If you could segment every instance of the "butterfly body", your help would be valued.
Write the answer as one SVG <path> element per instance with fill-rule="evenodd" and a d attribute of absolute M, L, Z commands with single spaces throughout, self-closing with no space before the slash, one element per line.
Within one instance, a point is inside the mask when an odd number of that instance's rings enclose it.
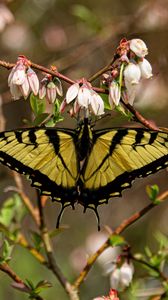
<path fill-rule="evenodd" d="M 122 190 L 130 187 L 133 180 L 137 177 L 144 177 L 159 170 L 168 166 L 168 133 L 165 131 L 152 131 L 141 128 L 120 128 L 97 130 L 93 130 L 89 124 L 86 118 L 83 123 L 75 130 L 52 128 L 39 128 L 21 129 L 0 133 L 0 162 L 22 174 L 28 175 L 32 182 L 32 185 L 40 190 L 42 194 L 50 196 L 54 200 L 61 202 L 62 206 L 73 205 L 77 202 L 83 205 L 85 209 L 89 207 L 96 210 L 97 206 L 108 201 L 109 198 L 121 195 Z"/>

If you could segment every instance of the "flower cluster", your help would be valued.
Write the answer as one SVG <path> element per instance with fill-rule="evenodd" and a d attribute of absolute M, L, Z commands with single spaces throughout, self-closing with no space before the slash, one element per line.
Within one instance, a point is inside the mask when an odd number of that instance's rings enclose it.
<path fill-rule="evenodd" d="M 118 290 L 123 290 L 124 288 L 129 286 L 132 280 L 134 272 L 134 267 L 132 263 L 129 263 L 125 261 L 120 267 L 115 267 L 112 273 L 111 272 L 110 281 L 110 285 L 114 288 Z"/>
<path fill-rule="evenodd" d="M 138 85 L 142 78 L 147 79 L 152 78 L 152 68 L 149 62 L 145 57 L 148 53 L 147 45 L 140 39 L 133 39 L 129 41 L 122 39 L 116 53 L 118 58 L 115 61 L 111 67 L 110 73 L 104 75 L 104 84 L 109 88 L 109 102 L 111 109 L 119 105 L 121 98 L 126 103 L 133 105 L 135 98 Z M 24 56 L 19 56 L 17 61 L 10 74 L 8 80 L 9 87 L 14 99 L 18 99 L 22 96 L 26 99 L 32 91 L 35 96 L 37 96 L 39 92 L 39 98 L 41 99 L 45 98 L 49 103 L 54 103 L 57 98 L 57 94 L 63 96 L 62 84 L 58 77 L 48 74 L 42 79 L 40 85 L 36 73 L 32 70 L 30 61 Z M 60 107 L 60 113 L 64 112 L 65 108 L 70 105 L 70 115 L 73 116 L 83 111 L 86 118 L 90 113 L 99 116 L 104 115 L 104 103 L 101 97 L 86 79 L 81 79 L 71 85 L 67 91 L 66 96 Z M 56 70 L 56 67 L 51 67 L 52 72 Z"/>
<path fill-rule="evenodd" d="M 15 66 L 13 67 L 11 72 L 9 75 L 8 80 L 8 84 L 10 88 L 10 91 L 14 99 L 15 100 L 19 99 L 22 95 L 25 99 L 26 98 L 28 97 L 31 91 L 32 91 L 34 95 L 37 95 L 39 90 L 39 82 L 38 78 L 36 74 L 30 67 L 30 63 L 25 56 L 19 56 Z"/>
<path fill-rule="evenodd" d="M 152 77 L 152 68 L 150 62 L 144 57 L 148 54 L 148 50 L 146 44 L 140 39 L 133 39 L 129 41 L 123 39 L 120 44 L 117 50 L 117 53 L 120 57 L 118 65 L 114 66 L 110 75 L 106 74 L 104 79 L 107 83 L 109 87 L 109 103 L 112 108 L 118 105 L 122 96 L 126 103 L 133 105 L 135 98 L 138 85 L 141 79 L 148 79 Z"/>
<path fill-rule="evenodd" d="M 42 99 L 45 97 L 46 99 L 49 103 L 53 103 L 55 102 L 57 98 L 57 93 L 59 96 L 63 96 L 63 93 L 61 81 L 56 77 L 51 76 L 53 75 L 47 74 L 41 81 L 41 85 L 39 91 L 39 98 Z"/>
<path fill-rule="evenodd" d="M 103 296 L 92 299 L 94 300 L 120 300 L 117 295 L 117 291 L 114 289 L 110 289 L 109 295 L 107 296 Z"/>
<path fill-rule="evenodd" d="M 66 94 L 66 98 L 65 99 L 62 103 L 60 109 L 61 113 L 62 112 L 66 109 L 64 108 L 71 103 L 72 105 L 71 110 L 70 108 L 70 113 L 72 116 L 79 112 L 82 108 L 86 113 L 86 114 L 91 112 L 92 113 L 99 116 L 100 115 L 104 114 L 104 103 L 102 99 L 92 88 L 91 84 L 85 80 L 84 79 L 80 82 L 77 82 L 72 85 L 71 85 Z"/>

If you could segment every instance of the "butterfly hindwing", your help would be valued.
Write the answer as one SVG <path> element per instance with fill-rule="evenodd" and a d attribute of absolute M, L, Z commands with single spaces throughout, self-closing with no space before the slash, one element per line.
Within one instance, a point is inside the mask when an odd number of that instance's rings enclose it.
<path fill-rule="evenodd" d="M 84 206 L 96 206 L 108 200 L 108 198 L 121 195 L 122 190 L 131 186 L 131 182 L 137 177 L 144 177 L 159 170 L 160 169 L 168 166 L 168 134 L 164 132 L 150 131 L 142 129 L 130 129 L 122 128 L 115 130 L 108 130 L 97 132 L 93 132 L 93 146 L 89 156 L 84 165 L 81 180 L 81 201 Z"/>
<path fill-rule="evenodd" d="M 18 130 L 5 132 L 0 134 L 0 161 L 11 168 L 22 174 L 28 175 L 32 182 L 32 185 L 40 189 L 43 194 L 50 195 L 57 200 L 62 200 L 63 202 L 74 201 L 76 196 L 76 184 L 78 177 L 79 165 L 77 159 L 77 153 L 74 141 L 74 136 L 72 132 L 66 132 L 66 130 L 42 129 L 33 128 L 26 130 Z"/>

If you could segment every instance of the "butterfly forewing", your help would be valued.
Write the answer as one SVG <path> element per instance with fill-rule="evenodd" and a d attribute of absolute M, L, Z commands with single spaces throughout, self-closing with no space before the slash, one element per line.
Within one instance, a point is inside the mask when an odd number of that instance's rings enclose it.
<path fill-rule="evenodd" d="M 112 196 L 121 195 L 121 191 L 126 188 L 130 187 L 132 180 L 138 177 L 143 177 L 155 172 L 162 168 L 166 167 L 168 164 L 168 134 L 164 132 L 150 131 L 142 129 L 124 129 L 111 130 L 99 133 L 100 132 L 94 133 L 94 137 L 95 141 L 90 154 L 84 165 L 82 177 L 82 184 L 81 201 L 83 205 L 94 205 L 96 206 Z"/>
<path fill-rule="evenodd" d="M 78 177 L 79 164 L 78 164 L 76 151 L 73 134 L 65 131 L 50 129 L 30 129 L 28 130 L 19 130 L 6 132 L 0 134 L 0 159 L 2 163 L 19 172 L 28 175 L 32 181 L 32 185 L 38 187 L 43 194 L 51 195 L 54 198 L 58 200 L 63 198 L 71 200 L 71 198 L 76 197 L 76 184 Z"/>

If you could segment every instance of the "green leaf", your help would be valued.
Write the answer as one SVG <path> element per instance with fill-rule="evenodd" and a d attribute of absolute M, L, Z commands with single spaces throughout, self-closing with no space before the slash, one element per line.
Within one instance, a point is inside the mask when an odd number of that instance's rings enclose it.
<path fill-rule="evenodd" d="M 119 106 L 115 106 L 115 110 L 123 115 L 126 119 L 130 121 L 131 120 L 133 115 L 132 114 L 130 111 L 125 110 L 125 108 L 121 105 L 117 105 Z"/>
<path fill-rule="evenodd" d="M 168 293 L 168 282 L 164 281 L 162 283 L 166 293 Z"/>
<path fill-rule="evenodd" d="M 33 111 L 35 115 L 36 116 L 42 114 L 45 110 L 46 105 L 45 98 L 41 99 L 38 98 L 38 96 L 36 96 L 32 93 L 31 92 L 30 100 L 30 104 Z"/>
<path fill-rule="evenodd" d="M 42 243 L 42 239 L 40 235 L 36 232 L 35 231 L 31 231 L 31 236 L 34 246 L 38 252 L 39 251 L 41 250 Z"/>
<path fill-rule="evenodd" d="M 152 253 L 149 247 L 147 245 L 144 249 L 147 256 L 148 257 L 152 257 L 153 254 Z"/>
<path fill-rule="evenodd" d="M 43 289 L 50 288 L 52 286 L 51 283 L 46 280 L 40 281 L 35 287 L 34 284 L 31 280 L 27 279 L 26 278 L 26 282 L 31 291 L 29 293 L 29 298 L 31 299 L 35 299 Z"/>
<path fill-rule="evenodd" d="M 27 211 L 21 200 L 20 196 L 16 193 L 11 197 L 9 198 L 5 201 L 4 202 L 0 211 L 0 223 L 5 226 L 8 227 L 12 222 L 17 223 L 17 222 L 20 223 L 20 222 L 25 215 Z"/>
<path fill-rule="evenodd" d="M 101 93 L 99 94 L 103 100 L 104 104 L 104 108 L 108 110 L 112 110 L 110 104 L 109 103 L 109 99 L 108 94 Z"/>
<path fill-rule="evenodd" d="M 51 115 L 48 113 L 43 113 L 38 115 L 37 115 L 32 123 L 32 126 L 38 126 L 42 124 L 42 122 L 43 124 L 46 119 L 47 121 L 47 118 Z"/>
<path fill-rule="evenodd" d="M 77 17 L 82 21 L 86 23 L 89 28 L 94 31 L 97 32 L 101 30 L 102 26 L 100 22 L 100 19 L 87 7 L 83 5 L 79 4 L 75 4 L 74 6 L 73 4 L 72 11 L 73 15 Z"/>
<path fill-rule="evenodd" d="M 33 291 L 35 288 L 35 287 L 32 281 L 28 279 L 25 280 L 29 288 Z"/>
<path fill-rule="evenodd" d="M 162 249 L 162 251 L 165 247 L 165 250 L 168 249 L 168 237 L 160 232 L 158 230 L 155 234 L 155 237 L 158 243 L 159 243 L 160 249 Z"/>
<path fill-rule="evenodd" d="M 159 189 L 158 185 L 154 185 L 150 186 L 149 185 L 146 187 L 146 191 L 149 198 L 154 204 L 159 204 L 160 202 L 157 198 L 157 197 L 159 193 Z"/>
<path fill-rule="evenodd" d="M 54 127 L 55 125 L 55 123 L 53 117 L 51 117 L 48 122 L 46 122 L 45 126 L 48 127 Z"/>
<path fill-rule="evenodd" d="M 143 265 L 142 265 L 144 269 L 148 270 L 148 274 L 152 277 L 157 278 L 159 277 L 159 272 L 158 272 L 151 268 L 147 266 Z"/>
<path fill-rule="evenodd" d="M 123 237 L 119 235 L 112 235 L 109 240 L 110 245 L 114 247 L 115 246 L 121 246 L 126 244 L 126 243 Z"/>
<path fill-rule="evenodd" d="M 53 114 L 51 118 L 45 123 L 46 127 L 53 127 L 55 126 L 57 122 L 63 121 L 63 119 L 64 119 L 60 113 L 60 102 L 57 98 L 56 101 L 54 103 L 53 110 Z"/>
<path fill-rule="evenodd" d="M 121 65 L 119 78 L 119 82 L 120 90 L 123 84 L 123 73 L 125 65 L 125 63 L 124 61 Z"/>
<path fill-rule="evenodd" d="M 44 289 L 46 289 L 52 287 L 52 285 L 49 281 L 45 280 L 44 280 L 42 281 L 41 281 L 36 285 L 35 290 L 34 290 L 36 294 L 38 294 Z"/>
<path fill-rule="evenodd" d="M 157 255 L 153 255 L 150 260 L 151 265 L 155 267 L 159 268 L 161 263 L 163 259 L 161 256 Z"/>
<path fill-rule="evenodd" d="M 10 245 L 8 241 L 6 240 L 4 240 L 3 249 L 2 255 L 4 262 L 9 262 L 11 260 L 11 256 L 14 245 Z"/>

